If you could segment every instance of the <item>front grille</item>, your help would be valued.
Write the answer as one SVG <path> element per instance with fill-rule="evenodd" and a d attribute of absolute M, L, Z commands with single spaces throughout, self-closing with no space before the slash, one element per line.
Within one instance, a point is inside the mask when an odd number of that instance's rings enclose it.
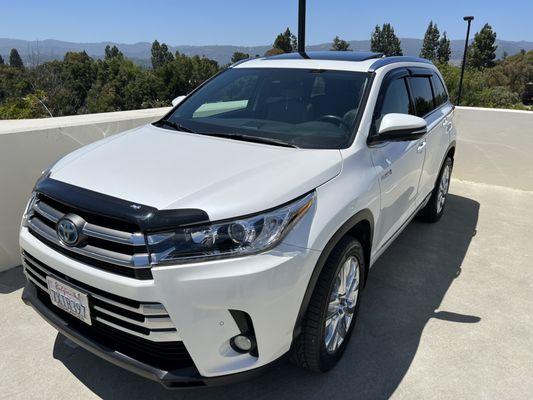
<path fill-rule="evenodd" d="M 27 223 L 30 233 L 49 246 L 71 258 L 94 267 L 125 276 L 138 279 L 152 279 L 148 251 L 145 240 L 144 234 L 140 232 L 140 228 L 134 224 L 116 219 L 84 211 L 56 200 L 40 192 L 31 208 Z M 59 238 L 56 229 L 57 222 L 67 214 L 74 214 L 86 220 L 80 233 L 86 238 L 80 245 L 71 247 L 64 244 Z"/>
<path fill-rule="evenodd" d="M 68 323 L 70 327 L 82 335 L 107 347 L 154 367 L 169 370 L 194 366 L 192 359 L 180 339 L 176 329 L 163 305 L 159 303 L 140 302 L 112 294 L 92 287 L 69 277 L 47 266 L 24 251 L 23 256 L 23 265 L 25 274 L 29 281 L 36 287 L 39 299 L 52 311 Z M 55 306 L 51 303 L 45 277 L 49 275 L 64 280 L 87 293 L 89 297 L 92 325 L 88 325 Z"/>

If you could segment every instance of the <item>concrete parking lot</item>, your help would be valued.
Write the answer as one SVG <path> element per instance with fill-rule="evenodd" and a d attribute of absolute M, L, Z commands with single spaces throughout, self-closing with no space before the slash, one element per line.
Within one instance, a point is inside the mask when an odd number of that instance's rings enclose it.
<path fill-rule="evenodd" d="M 158 385 L 113 366 L 68 342 L 30 309 L 22 304 L 20 296 L 25 281 L 20 268 L 0 273 L 0 399 L 93 398 L 134 399 L 140 398 L 215 399 L 253 398 L 258 399 L 383 399 L 391 397 L 397 399 L 437 398 L 442 399 L 533 399 L 533 247 L 531 236 L 533 229 L 533 192 L 454 180 L 445 216 L 439 223 L 431 225 L 413 222 L 376 264 L 372 270 L 363 296 L 360 317 L 350 344 L 341 363 L 327 375 L 311 374 L 285 363 L 253 381 L 227 387 L 169 392 Z"/>

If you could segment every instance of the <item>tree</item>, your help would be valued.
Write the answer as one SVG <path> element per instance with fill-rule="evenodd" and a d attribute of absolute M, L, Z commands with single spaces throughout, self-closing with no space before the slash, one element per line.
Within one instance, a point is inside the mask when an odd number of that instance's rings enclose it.
<path fill-rule="evenodd" d="M 441 64 L 446 64 L 449 62 L 451 54 L 451 48 L 450 41 L 447 37 L 446 32 L 444 32 L 438 43 L 437 53 L 436 56 L 436 60 Z"/>
<path fill-rule="evenodd" d="M 250 55 L 247 53 L 240 52 L 236 51 L 237 52 L 234 52 L 231 58 L 231 63 L 235 63 L 242 60 L 250 58 Z"/>
<path fill-rule="evenodd" d="M 284 54 L 284 51 L 280 49 L 276 48 L 272 48 L 272 49 L 267 50 L 264 55 L 267 57 L 272 56 L 278 55 L 280 54 Z"/>
<path fill-rule="evenodd" d="M 288 27 L 285 32 L 279 34 L 274 41 L 273 48 L 281 50 L 285 53 L 289 53 L 297 50 L 298 45 L 297 44 L 297 38 L 291 32 Z"/>
<path fill-rule="evenodd" d="M 423 44 L 420 53 L 420 57 L 425 58 L 431 60 L 437 60 L 437 54 L 439 46 L 439 38 L 440 34 L 437 25 L 430 21 L 424 37 Z"/>
<path fill-rule="evenodd" d="M 13 48 L 10 52 L 9 61 L 10 66 L 16 68 L 21 69 L 25 68 L 22 60 L 19 54 L 17 49 Z"/>
<path fill-rule="evenodd" d="M 386 56 L 399 56 L 403 55 L 401 47 L 401 42 L 395 34 L 394 29 L 389 23 L 386 23 L 380 28 L 377 24 L 374 31 L 371 36 L 371 51 L 375 52 L 382 53 Z"/>
<path fill-rule="evenodd" d="M 493 31 L 491 27 L 487 22 L 480 31 L 476 33 L 468 54 L 468 63 L 470 67 L 480 69 L 494 67 L 496 55 L 495 53 L 497 46 L 495 43 L 496 39 L 496 32 Z"/>
<path fill-rule="evenodd" d="M 4 65 L 5 64 L 4 61 L 3 57 L 0 55 L 0 65 Z"/>
<path fill-rule="evenodd" d="M 104 53 L 105 53 L 105 59 L 109 59 L 118 58 L 122 59 L 124 58 L 123 54 L 115 45 L 111 47 L 110 45 L 106 45 Z"/>
<path fill-rule="evenodd" d="M 332 45 L 330 50 L 333 51 L 349 51 L 349 48 L 350 44 L 346 41 L 342 39 L 339 38 L 339 36 L 335 36 L 333 40 Z"/>
<path fill-rule="evenodd" d="M 152 44 L 151 51 L 151 60 L 152 66 L 154 70 L 174 60 L 173 54 L 169 51 L 168 46 L 164 43 L 160 45 L 156 39 Z"/>

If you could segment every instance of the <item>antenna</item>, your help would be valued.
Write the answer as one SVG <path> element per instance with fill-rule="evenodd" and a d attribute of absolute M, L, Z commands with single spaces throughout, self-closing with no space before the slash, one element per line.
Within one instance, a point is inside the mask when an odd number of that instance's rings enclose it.
<path fill-rule="evenodd" d="M 298 52 L 303 56 L 305 56 L 305 36 L 306 14 L 306 0 L 299 0 L 298 15 Z"/>

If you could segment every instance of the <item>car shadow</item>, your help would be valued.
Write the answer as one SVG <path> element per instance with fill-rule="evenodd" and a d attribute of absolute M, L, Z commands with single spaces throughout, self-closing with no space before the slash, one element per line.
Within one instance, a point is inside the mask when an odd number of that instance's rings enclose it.
<path fill-rule="evenodd" d="M 100 397 L 118 399 L 144 398 L 231 399 L 235 398 L 276 399 L 289 399 L 360 398 L 383 399 L 389 398 L 406 374 L 417 351 L 423 329 L 430 319 L 435 318 L 453 323 L 477 323 L 481 318 L 439 309 L 442 299 L 455 279 L 460 278 L 462 263 L 472 238 L 475 234 L 480 204 L 471 199 L 449 194 L 445 216 L 437 224 L 411 223 L 383 255 L 372 269 L 363 295 L 359 318 L 350 343 L 341 362 L 327 374 L 315 374 L 304 371 L 286 362 L 281 364 L 255 380 L 224 387 L 176 391 L 167 391 L 158 384 L 135 375 L 102 360 L 83 349 L 75 347 L 60 334 L 56 339 L 53 356 L 59 360 L 86 386 Z"/>
<path fill-rule="evenodd" d="M 17 266 L 19 267 L 12 268 L 6 271 L 0 273 L 0 294 L 9 294 L 22 288 L 26 283 L 26 279 L 22 270 L 22 266 Z"/>

